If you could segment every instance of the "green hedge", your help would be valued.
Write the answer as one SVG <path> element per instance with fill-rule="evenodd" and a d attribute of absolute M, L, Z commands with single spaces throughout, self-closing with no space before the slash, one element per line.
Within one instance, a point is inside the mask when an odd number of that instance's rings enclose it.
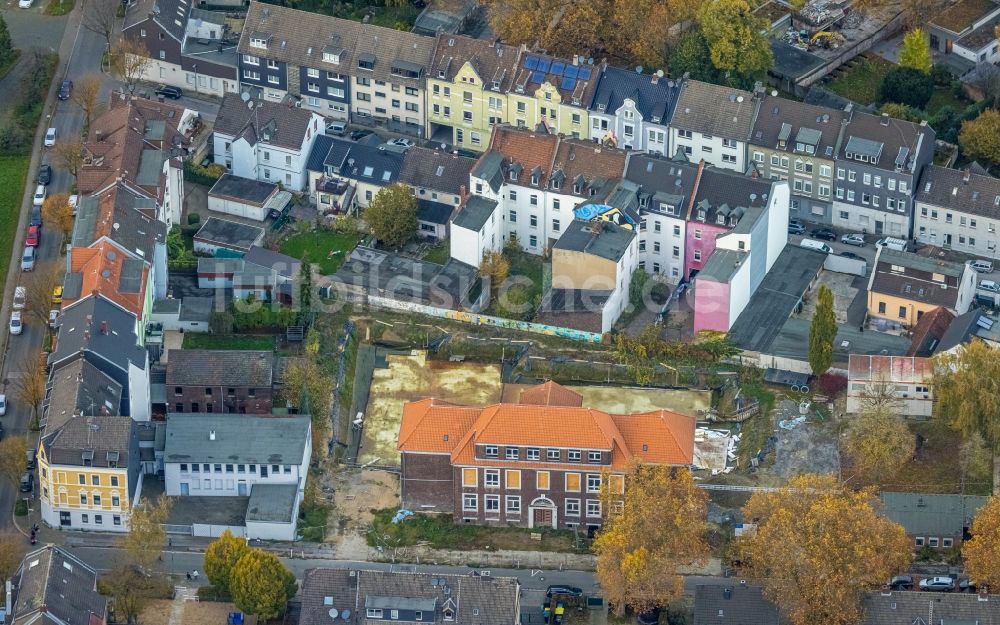
<path fill-rule="evenodd" d="M 222 175 L 226 173 L 225 167 L 218 164 L 213 164 L 203 167 L 191 161 L 184 161 L 184 180 L 211 187 L 215 184 Z"/>

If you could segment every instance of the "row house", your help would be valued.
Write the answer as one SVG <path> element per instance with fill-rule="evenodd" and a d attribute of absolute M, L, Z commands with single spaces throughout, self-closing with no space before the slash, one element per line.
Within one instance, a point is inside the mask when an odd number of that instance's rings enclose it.
<path fill-rule="evenodd" d="M 614 67 L 604 66 L 601 71 L 592 105 L 589 112 L 590 123 L 589 138 L 593 141 L 620 147 L 625 150 L 672 156 L 669 124 L 677 104 L 681 81 L 661 77 L 662 71 L 650 76 Z"/>
<path fill-rule="evenodd" d="M 747 169 L 747 148 L 759 104 L 759 96 L 746 91 L 697 81 L 682 81 L 673 114 L 670 120 L 670 136 L 668 140 L 674 152 L 682 151 L 690 161 L 704 160 L 707 164 L 744 173 Z"/>
<path fill-rule="evenodd" d="M 62 529 L 126 532 L 130 507 L 136 503 L 141 492 L 142 475 L 140 469 L 137 424 L 128 416 L 84 413 L 91 416 L 72 416 L 58 429 L 42 437 L 37 454 L 38 473 L 40 484 L 40 499 L 43 521 L 50 526 Z M 101 382 L 100 377 L 88 376 L 79 381 L 80 386 Z M 76 386 L 71 380 L 65 386 Z"/>
<path fill-rule="evenodd" d="M 427 106 L 428 136 L 435 141 L 451 144 L 460 149 L 482 152 L 488 147 L 492 126 L 505 122 L 509 115 L 507 93 L 512 87 L 520 66 L 521 49 L 516 46 L 458 35 L 442 35 L 437 38 L 434 54 L 427 77 Z"/>
<path fill-rule="evenodd" d="M 997 247 L 998 240 L 997 227 L 1000 222 L 1000 180 L 984 173 L 975 173 L 970 169 L 958 170 L 932 165 L 924 168 L 915 198 L 914 227 L 914 238 L 921 243 L 952 249 L 963 253 L 989 258 L 999 258 Z"/>
<path fill-rule="evenodd" d="M 832 222 L 837 228 L 907 239 L 913 236 L 913 200 L 920 174 L 924 168 L 932 162 L 936 134 L 925 122 L 915 123 L 888 117 L 852 111 L 846 113 L 839 150 L 836 154 Z"/>
<path fill-rule="evenodd" d="M 136 317 L 142 335 L 148 323 L 152 310 L 154 286 L 152 273 L 147 263 L 126 253 L 114 241 L 104 241 L 88 247 L 72 247 L 67 250 L 67 271 L 64 277 L 61 307 L 65 310 L 86 297 L 99 294 Z"/>
<path fill-rule="evenodd" d="M 753 128 L 749 148 L 751 165 L 765 179 L 788 181 L 791 193 L 790 215 L 794 218 L 825 224 L 832 223 L 833 178 L 845 113 L 841 111 L 808 104 L 766 94 L 762 100 Z"/>
<path fill-rule="evenodd" d="M 431 398 L 405 404 L 397 443 L 401 454 L 401 495 L 403 507 L 453 515 L 455 523 L 466 523 L 597 530 L 605 517 L 601 499 L 601 486 L 606 479 L 613 495 L 622 496 L 626 487 L 624 476 L 632 462 L 687 467 L 693 460 L 695 419 L 665 410 L 620 416 L 584 407 L 581 395 L 551 382 L 523 390 L 518 403 L 504 403 L 487 406 L 459 406 Z M 522 427 L 526 417 L 533 425 L 529 428 Z"/>
<path fill-rule="evenodd" d="M 147 214 L 167 224 L 179 224 L 184 198 L 184 191 L 182 159 L 187 157 L 192 139 L 202 128 L 200 117 L 196 111 L 179 106 L 113 92 L 109 97 L 108 110 L 91 122 L 83 145 L 84 157 L 76 178 L 79 194 L 84 196 L 106 192 L 116 186 L 126 187 L 133 195 L 146 199 Z"/>
<path fill-rule="evenodd" d="M 592 103 L 599 75 L 598 69 L 591 64 L 581 64 L 582 58 L 565 59 L 537 53 L 524 52 L 519 60 L 520 64 L 516 71 L 511 91 L 507 95 L 508 112 L 506 122 L 519 128 L 540 129 L 568 137 L 586 139 L 588 135 L 588 111 Z"/>
<path fill-rule="evenodd" d="M 90 625 L 106 625 L 109 621 L 109 599 L 98 591 L 98 572 L 62 548 L 49 545 L 26 553 L 22 559 L 14 561 L 15 565 L 20 562 L 19 567 L 11 571 L 10 585 L 6 586 L 5 623 L 24 625 L 30 623 L 58 624 L 83 623 Z"/>
<path fill-rule="evenodd" d="M 433 38 L 402 31 L 253 1 L 250 6 L 239 46 L 240 85 L 270 101 L 279 101 L 290 95 L 301 106 L 333 118 L 361 123 L 379 123 L 394 131 L 424 137 L 427 118 L 425 108 L 424 86 L 435 43 Z"/>
<path fill-rule="evenodd" d="M 287 104 L 253 99 L 243 100 L 239 94 L 229 94 L 224 97 L 216 119 L 213 134 L 214 160 L 234 176 L 271 183 L 279 183 L 291 191 L 305 191 L 308 182 L 306 162 L 316 138 L 323 134 L 323 118 L 315 112 Z"/>
<path fill-rule="evenodd" d="M 218 350 L 203 350 L 181 349 L 170 351 L 166 369 L 167 412 L 171 414 L 180 413 L 215 413 L 270 414 L 273 406 L 275 378 L 275 357 L 271 351 Z"/>
<path fill-rule="evenodd" d="M 881 246 L 877 251 L 868 285 L 868 316 L 872 325 L 879 330 L 890 330 L 914 328 L 924 315 L 939 307 L 946 309 L 956 316 L 961 315 L 968 311 L 975 296 L 977 274 L 968 264 L 951 262 L 921 256 L 914 253 L 897 251 Z"/>
<path fill-rule="evenodd" d="M 192 8 L 194 3 L 184 0 L 138 0 L 127 3 L 122 32 L 123 37 L 144 46 L 149 51 L 149 62 L 143 71 L 142 79 L 148 82 L 165 84 L 203 94 L 218 96 L 238 91 L 237 62 L 237 37 L 227 25 L 225 13 Z"/>
<path fill-rule="evenodd" d="M 344 212 L 366 207 L 381 189 L 397 182 L 404 162 L 404 154 L 394 150 L 381 150 L 377 145 L 364 141 L 356 142 L 324 135 L 317 138 L 307 162 L 308 187 L 314 203 L 321 213 Z"/>
<path fill-rule="evenodd" d="M 467 195 L 469 176 L 476 161 L 475 159 L 443 151 L 419 147 L 413 147 L 408 149 L 404 157 L 398 180 L 412 189 L 417 199 L 417 207 L 418 233 L 422 236 L 440 240 L 445 239 L 448 235 L 448 226 L 454 213 L 462 198 Z"/>

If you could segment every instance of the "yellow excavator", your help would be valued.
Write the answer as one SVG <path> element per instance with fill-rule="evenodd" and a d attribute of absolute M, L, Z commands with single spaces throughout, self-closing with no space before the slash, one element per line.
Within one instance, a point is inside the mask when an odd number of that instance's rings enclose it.
<path fill-rule="evenodd" d="M 844 36 L 837 32 L 829 31 L 820 31 L 813 35 L 810 40 L 810 46 L 820 46 L 824 48 L 836 49 L 845 42 Z"/>

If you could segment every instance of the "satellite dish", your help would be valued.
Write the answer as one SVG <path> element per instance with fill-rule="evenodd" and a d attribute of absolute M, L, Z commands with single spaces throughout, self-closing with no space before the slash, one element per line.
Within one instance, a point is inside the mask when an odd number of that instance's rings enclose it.
<path fill-rule="evenodd" d="M 250 96 L 249 92 L 245 91 L 244 90 L 241 94 L 241 98 L 243 102 L 247 102 L 250 100 Z"/>
<path fill-rule="evenodd" d="M 118 222 L 114 222 L 112 228 L 117 231 L 120 227 L 120 225 Z"/>
<path fill-rule="evenodd" d="M 635 68 L 636 73 L 637 73 L 641 74 L 643 71 L 643 66 L 639 65 Z"/>
<path fill-rule="evenodd" d="M 657 77 L 662 78 L 664 75 L 664 73 L 662 69 L 658 70 L 656 72 Z"/>
<path fill-rule="evenodd" d="M 329 615 L 331 619 L 336 619 L 339 615 L 339 611 L 335 608 L 331 608 L 328 612 Z"/>
<path fill-rule="evenodd" d="M 341 615 L 344 620 L 348 622 L 351 613 L 349 609 L 344 609 L 346 610 L 343 610 Z"/>
<path fill-rule="evenodd" d="M 736 100 L 738 103 L 742 103 L 744 101 L 744 97 L 741 95 L 739 96 L 737 96 Z"/>
<path fill-rule="evenodd" d="M 771 92 L 771 96 L 773 97 L 777 97 L 778 95 L 778 91 L 775 89 L 774 88 Z"/>

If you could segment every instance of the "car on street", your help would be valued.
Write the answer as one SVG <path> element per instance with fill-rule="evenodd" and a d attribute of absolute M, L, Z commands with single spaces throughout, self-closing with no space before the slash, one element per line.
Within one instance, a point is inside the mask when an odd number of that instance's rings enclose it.
<path fill-rule="evenodd" d="M 357 141 L 374 133 L 370 130 L 359 129 L 351 132 L 349 136 L 352 141 Z"/>
<path fill-rule="evenodd" d="M 830 241 L 836 241 L 836 233 L 831 230 L 824 228 L 819 228 L 810 231 L 810 237 L 816 239 Z"/>
<path fill-rule="evenodd" d="M 59 309 L 51 309 L 49 313 L 49 319 L 48 323 L 51 328 L 55 328 L 57 324 L 58 320 L 59 313 Z"/>
<path fill-rule="evenodd" d="M 69 195 L 68 203 L 72 210 L 72 214 L 76 217 L 79 200 L 79 195 Z"/>
<path fill-rule="evenodd" d="M 26 245 L 33 247 L 37 247 L 40 243 L 40 227 L 36 225 L 31 225 L 33 226 L 29 226 L 25 241 Z"/>
<path fill-rule="evenodd" d="M 61 304 L 62 300 L 63 292 L 63 285 L 59 284 L 54 286 L 52 294 L 52 300 L 51 300 L 53 304 Z"/>
<path fill-rule="evenodd" d="M 38 177 L 37 180 L 38 184 L 45 185 L 49 185 L 51 181 L 52 171 L 51 165 L 47 164 L 42 164 L 39 169 Z"/>
<path fill-rule="evenodd" d="M 890 579 L 888 585 L 891 590 L 912 590 L 913 586 L 913 577 L 909 575 L 898 575 Z"/>
<path fill-rule="evenodd" d="M 21 264 L 21 270 L 25 272 L 34 270 L 36 256 L 34 247 L 26 246 L 22 255 Z"/>
<path fill-rule="evenodd" d="M 839 252 L 839 256 L 846 258 L 858 260 L 862 260 L 862 257 L 852 252 L 846 251 L 842 251 L 844 252 Z"/>
<path fill-rule="evenodd" d="M 19 335 L 23 332 L 22 311 L 13 311 L 9 323 L 9 333 L 12 335 Z"/>
<path fill-rule="evenodd" d="M 24 493 L 28 493 L 32 492 L 33 488 L 33 475 L 29 472 L 25 472 L 22 476 L 20 480 L 20 484 L 19 488 L 20 492 Z"/>
<path fill-rule="evenodd" d="M 47 191 L 44 185 L 38 185 L 34 194 L 33 199 L 33 206 L 37 207 L 41 207 L 45 200 L 47 196 Z"/>
<path fill-rule="evenodd" d="M 0 416 L 6 415 L 7 407 L 7 402 L 5 394 L 0 394 Z"/>
<path fill-rule="evenodd" d="M 923 579 L 919 582 L 919 587 L 921 591 L 949 592 L 954 590 L 955 586 L 955 580 L 950 577 L 944 576 L 936 576 Z"/>
<path fill-rule="evenodd" d="M 978 288 L 981 290 L 988 291 L 995 293 L 1000 293 L 1000 284 L 994 281 L 990 280 L 983 280 L 979 282 Z"/>
<path fill-rule="evenodd" d="M 73 82 L 67 79 L 62 81 L 60 87 L 58 95 L 59 100 L 68 100 L 71 96 L 73 88 Z"/>
<path fill-rule="evenodd" d="M 863 234 L 855 233 L 849 233 L 851 234 L 846 234 L 841 237 L 840 242 L 844 244 L 856 246 L 861 247 L 865 246 L 865 240 Z"/>
<path fill-rule="evenodd" d="M 33 0 L 19 0 L 18 4 L 19 8 L 26 9 L 31 8 L 32 4 L 33 4 Z"/>
<path fill-rule="evenodd" d="M 156 95 L 172 99 L 178 99 L 182 97 L 183 93 L 181 89 L 177 87 L 164 85 L 160 85 L 154 92 Z"/>
<path fill-rule="evenodd" d="M 13 310 L 19 310 L 24 309 L 26 305 L 26 287 L 18 285 L 15 289 L 13 304 Z"/>
<path fill-rule="evenodd" d="M 577 587 L 558 585 L 551 585 L 547 588 L 546 597 L 550 599 L 554 596 L 558 595 L 576 597 L 581 597 L 583 594 L 583 590 Z"/>
<path fill-rule="evenodd" d="M 30 225 L 41 226 L 42 224 L 41 214 L 41 210 L 40 206 L 33 206 L 31 215 L 30 220 Z"/>
<path fill-rule="evenodd" d="M 387 145 L 393 145 L 398 147 L 407 148 L 413 147 L 415 144 L 415 142 L 409 139 L 403 138 L 394 138 L 396 139 L 391 139 L 386 142 Z"/>
<path fill-rule="evenodd" d="M 968 263 L 971 268 L 975 271 L 981 273 L 989 273 L 993 271 L 993 262 L 986 260 L 977 260 L 973 261 L 969 261 Z"/>
<path fill-rule="evenodd" d="M 44 147 L 54 147 L 56 140 L 56 130 L 53 126 L 47 129 L 44 140 Z"/>
<path fill-rule="evenodd" d="M 326 134 L 332 136 L 342 136 L 346 134 L 347 128 L 346 122 L 342 121 L 333 121 L 326 126 L 325 131 Z"/>
<path fill-rule="evenodd" d="M 788 234 L 804 234 L 806 230 L 804 225 L 800 221 L 796 220 L 790 220 L 788 226 Z"/>

